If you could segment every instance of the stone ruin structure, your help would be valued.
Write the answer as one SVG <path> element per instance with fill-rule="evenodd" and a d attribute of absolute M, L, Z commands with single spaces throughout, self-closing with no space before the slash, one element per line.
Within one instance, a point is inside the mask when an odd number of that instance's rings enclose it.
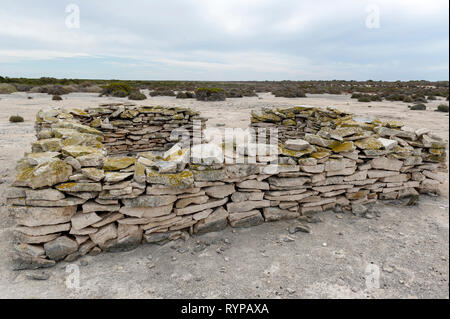
<path fill-rule="evenodd" d="M 205 143 L 192 146 L 181 141 L 175 130 L 182 129 L 189 139 L 195 136 L 194 126 L 205 127 L 205 120 L 189 109 L 169 107 L 138 107 L 133 105 L 109 104 L 90 109 L 66 111 L 56 108 L 39 111 L 36 118 L 37 140 L 17 165 L 17 176 L 7 194 L 8 209 L 17 222 L 14 235 L 13 265 L 15 269 L 32 269 L 51 266 L 61 260 L 72 261 L 83 255 L 129 250 L 143 243 L 161 243 L 195 234 L 221 230 L 226 227 L 246 227 L 284 219 L 305 219 L 316 213 L 340 207 L 346 209 L 380 200 L 415 197 L 420 193 L 437 193 L 443 179 L 438 171 L 446 169 L 446 143 L 426 129 L 410 130 L 397 121 L 383 121 L 360 118 L 333 108 L 321 109 L 308 107 L 270 108 L 252 112 L 251 127 L 258 129 L 278 128 L 279 145 L 251 142 L 245 145 L 229 142 L 218 144 Z M 204 143 L 204 135 L 198 137 Z"/>

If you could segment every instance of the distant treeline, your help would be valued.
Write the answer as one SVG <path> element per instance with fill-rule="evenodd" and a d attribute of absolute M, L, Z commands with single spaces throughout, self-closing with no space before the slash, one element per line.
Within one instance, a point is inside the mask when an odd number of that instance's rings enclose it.
<path fill-rule="evenodd" d="M 356 98 L 368 99 L 373 101 L 382 100 L 397 100 L 407 102 L 415 101 L 430 97 L 449 97 L 449 81 L 427 81 L 423 80 L 409 81 L 348 81 L 340 80 L 318 81 L 199 81 L 159 81 L 121 80 L 113 79 L 109 80 L 99 79 L 59 79 L 50 77 L 32 78 L 13 78 L 0 76 L 0 83 L 10 84 L 20 91 L 43 92 L 41 93 L 51 92 L 56 89 L 62 91 L 60 86 L 68 92 L 106 92 L 111 85 L 115 86 L 119 84 L 130 87 L 134 90 L 147 89 L 153 92 L 152 96 L 161 95 L 173 96 L 180 92 L 193 92 L 202 88 L 219 88 L 225 90 L 227 97 L 253 96 L 257 93 L 266 92 L 272 92 L 275 96 L 284 97 L 306 97 L 306 94 L 354 94 Z M 364 94 L 376 96 L 365 97 Z"/>

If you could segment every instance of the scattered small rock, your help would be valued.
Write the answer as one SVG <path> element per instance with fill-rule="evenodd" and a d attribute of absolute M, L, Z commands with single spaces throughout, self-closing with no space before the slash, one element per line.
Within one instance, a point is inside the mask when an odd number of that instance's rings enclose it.
<path fill-rule="evenodd" d="M 286 288 L 286 290 L 289 294 L 293 294 L 297 291 L 295 290 L 290 288 Z"/>
<path fill-rule="evenodd" d="M 308 223 L 318 223 L 322 222 L 322 219 L 320 217 L 316 216 L 308 216 L 306 220 L 307 220 Z"/>
<path fill-rule="evenodd" d="M 205 248 L 206 250 L 206 245 L 203 243 L 199 243 L 199 244 L 195 246 L 193 250 L 195 251 L 193 252 L 200 252 L 204 250 Z"/>
<path fill-rule="evenodd" d="M 383 271 L 390 273 L 391 273 L 395 270 L 390 266 L 388 265 L 384 265 L 383 267 Z"/>
<path fill-rule="evenodd" d="M 368 208 L 363 205 L 359 204 L 355 204 L 351 206 L 352 213 L 357 216 L 362 216 L 367 212 Z"/>
<path fill-rule="evenodd" d="M 283 236 L 283 241 L 286 242 L 291 242 L 295 241 L 295 239 L 289 236 L 285 236 L 284 238 Z"/>
<path fill-rule="evenodd" d="M 80 259 L 80 265 L 83 266 L 87 266 L 89 264 L 87 260 L 86 259 L 82 259 L 81 261 Z"/>
<path fill-rule="evenodd" d="M 34 280 L 47 280 L 51 277 L 50 276 L 48 273 L 44 272 L 32 272 L 34 273 L 27 274 L 26 277 L 27 279 Z"/>
<path fill-rule="evenodd" d="M 301 223 L 297 223 L 293 225 L 290 225 L 289 228 L 289 233 L 292 234 L 293 234 L 300 231 L 301 232 L 310 233 L 311 231 L 310 227 L 307 225 Z"/>
<path fill-rule="evenodd" d="M 337 214 L 339 214 L 343 213 L 343 211 L 341 205 L 337 204 L 334 208 L 334 212 Z"/>
<path fill-rule="evenodd" d="M 424 104 L 418 104 L 410 106 L 409 105 L 410 110 L 426 110 L 426 105 Z"/>
<path fill-rule="evenodd" d="M 375 214 L 374 216 L 371 212 L 366 212 L 364 215 L 364 217 L 368 219 L 372 219 L 375 218 Z"/>
<path fill-rule="evenodd" d="M 408 203 L 407 201 L 406 206 L 411 206 L 416 205 L 416 204 L 419 199 L 419 195 L 411 195 L 409 198 Z"/>

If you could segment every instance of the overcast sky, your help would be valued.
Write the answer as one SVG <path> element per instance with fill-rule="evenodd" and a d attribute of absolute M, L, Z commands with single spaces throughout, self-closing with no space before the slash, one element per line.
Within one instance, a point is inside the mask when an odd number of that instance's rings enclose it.
<path fill-rule="evenodd" d="M 355 80 L 449 80 L 449 0 L 341 0 L 337 1 L 267 0 L 157 0 L 148 1 L 128 0 L 116 1 L 112 0 L 68 1 L 57 0 L 35 1 L 2 0 L 0 12 L 0 75 L 31 77 L 51 76 L 61 78 L 86 78 L 160 80 L 328 80 L 336 79 Z M 77 25 L 77 7 L 79 11 L 79 28 Z"/>

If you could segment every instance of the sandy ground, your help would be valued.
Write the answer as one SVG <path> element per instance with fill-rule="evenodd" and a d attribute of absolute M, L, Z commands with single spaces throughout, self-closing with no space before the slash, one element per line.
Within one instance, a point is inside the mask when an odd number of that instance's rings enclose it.
<path fill-rule="evenodd" d="M 449 298 L 449 233 L 448 172 L 442 172 L 448 177 L 440 197 L 422 196 L 417 206 L 407 208 L 399 202 L 377 204 L 381 214 L 374 219 L 366 219 L 347 214 L 340 216 L 331 212 L 319 213 L 320 222 L 311 224 L 312 234 L 298 233 L 292 236 L 287 232 L 288 222 L 269 223 L 248 229 L 227 229 L 221 232 L 191 237 L 186 242 L 178 241 L 161 246 L 143 245 L 131 252 L 101 254 L 97 256 L 86 256 L 71 264 L 79 267 L 80 285 L 76 288 L 66 285 L 66 280 L 72 278 L 65 262 L 46 270 L 12 272 L 10 256 L 13 220 L 8 216 L 4 196 L 0 197 L 0 298 L 246 298 Z M 276 98 L 269 94 L 260 94 L 259 97 L 228 99 L 223 102 L 200 102 L 190 99 L 182 100 L 171 97 L 154 97 L 136 103 L 142 105 L 186 106 L 200 111 L 211 127 L 224 124 L 228 127 L 248 127 L 250 110 L 268 106 L 311 105 L 323 107 L 333 105 L 355 114 L 402 121 L 412 128 L 429 128 L 448 142 L 449 134 L 448 114 L 434 112 L 438 104 L 447 102 L 440 100 L 427 103 L 427 111 L 410 111 L 404 102 L 380 102 L 360 103 L 346 95 L 313 95 L 300 99 Z M 34 137 L 34 116 L 39 109 L 51 105 L 84 108 L 111 101 L 128 101 L 120 98 L 98 98 L 97 94 L 75 93 L 63 96 L 63 101 L 51 101 L 51 96 L 44 94 L 15 93 L 10 95 L 0 95 L 0 193 L 3 194 L 13 178 L 15 163 L 29 149 Z M 9 115 L 20 114 L 26 119 L 24 123 L 13 124 L 8 122 Z M 50 275 L 48 280 L 39 281 L 30 279 L 29 275 L 43 273 Z M 366 279 L 378 277 L 379 286 L 366 286 Z"/>

